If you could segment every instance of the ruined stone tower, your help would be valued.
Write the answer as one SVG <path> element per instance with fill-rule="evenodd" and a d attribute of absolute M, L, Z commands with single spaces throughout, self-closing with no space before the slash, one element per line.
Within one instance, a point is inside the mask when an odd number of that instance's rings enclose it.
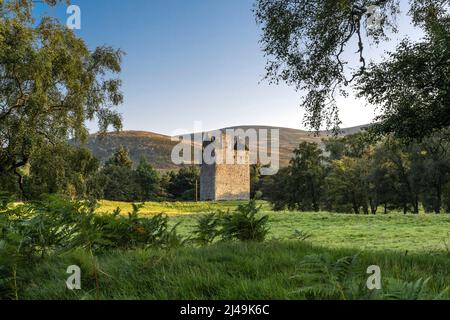
<path fill-rule="evenodd" d="M 245 200 L 250 200 L 250 177 L 249 154 L 248 148 L 240 145 L 242 143 L 238 138 L 222 134 L 222 141 L 216 145 L 213 152 L 217 159 L 222 159 L 212 164 L 207 164 L 204 160 L 201 167 L 200 186 L 200 197 L 201 201 Z M 213 140 L 204 142 L 203 147 L 203 151 L 208 146 L 216 140 L 212 139 Z M 228 140 L 233 139 L 233 141 Z"/>

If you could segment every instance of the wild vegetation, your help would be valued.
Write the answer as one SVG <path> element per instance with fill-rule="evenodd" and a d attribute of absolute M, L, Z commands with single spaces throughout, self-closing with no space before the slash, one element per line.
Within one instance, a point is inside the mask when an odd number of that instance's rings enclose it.
<path fill-rule="evenodd" d="M 395 28 L 394 19 L 399 13 L 397 0 L 354 1 L 318 0 L 284 1 L 258 0 L 255 13 L 263 28 L 262 48 L 270 59 L 266 74 L 274 81 L 283 81 L 307 92 L 304 101 L 307 113 L 306 123 L 318 130 L 324 121 L 338 129 L 336 93 L 346 94 L 346 87 L 353 85 L 356 93 L 381 107 L 382 114 L 369 132 L 324 140 L 323 145 L 307 142 L 300 144 L 288 166 L 271 178 L 259 176 L 260 166 L 252 166 L 252 197 L 270 202 L 193 203 L 198 194 L 198 167 L 184 167 L 177 171 L 159 173 L 143 158 L 133 164 L 127 149 L 121 146 L 101 162 L 84 147 L 88 134 L 85 121 L 98 119 L 101 137 L 111 127 L 119 131 L 123 120 L 114 108 L 122 103 L 121 81 L 115 77 L 121 72 L 122 51 L 105 46 L 91 50 L 83 40 L 55 19 L 44 16 L 34 20 L 32 0 L 0 0 L 0 299 L 393 299 L 450 299 L 449 215 L 438 213 L 450 212 L 449 79 L 449 1 L 410 1 L 410 16 L 425 35 L 421 42 L 413 44 L 406 40 L 382 63 L 367 65 L 364 57 L 363 28 L 369 39 L 379 43 Z M 383 288 L 372 292 L 366 286 L 367 266 L 378 265 L 382 269 Z M 65 285 L 67 267 L 78 265 L 82 272 L 82 290 L 69 290 Z M 359 65 L 357 69 L 343 59 L 346 46 L 356 39 Z M 378 4 L 383 19 L 375 30 L 368 26 L 368 6 Z M 57 5 L 58 0 L 44 0 L 48 5 Z"/>
<path fill-rule="evenodd" d="M 408 216 L 398 215 L 382 216 L 366 216 L 371 219 L 364 222 L 357 216 L 348 216 L 344 222 L 341 215 L 314 214 L 268 213 L 254 202 L 236 204 L 237 208 L 226 214 L 219 210 L 206 214 L 170 218 L 161 214 L 140 217 L 140 205 L 133 205 L 133 211 L 125 215 L 119 209 L 109 214 L 95 213 L 96 207 L 89 203 L 57 198 L 21 205 L 14 205 L 3 195 L 0 225 L 0 296 L 4 299 L 234 299 L 449 299 L 450 256 L 445 249 L 448 216 L 426 216 L 414 222 L 405 220 Z M 383 290 L 371 291 L 365 287 L 367 266 L 377 264 L 383 269 Z M 72 265 L 80 266 L 82 273 L 82 289 L 73 291 L 66 288 L 67 268 Z M 432 236 L 445 236 L 435 249 L 419 247 Z M 363 250 L 357 249 L 357 227 L 368 246 Z M 417 243 L 401 239 L 409 231 L 412 238 L 416 237 Z M 422 232 L 411 231 L 415 222 Z M 352 239 L 339 229 L 345 226 Z M 385 250 L 397 241 L 402 245 Z M 303 227 L 305 231 L 294 230 L 298 226 Z M 380 234 L 385 238 L 377 242 Z M 408 247 L 412 251 L 400 251 Z"/>
<path fill-rule="evenodd" d="M 325 140 L 323 150 L 319 145 L 312 143 L 302 143 L 296 150 L 289 166 L 283 169 L 275 176 L 264 179 L 260 183 L 263 196 L 271 202 L 276 210 L 287 208 L 292 210 L 348 212 L 369 214 L 384 213 L 391 211 L 418 213 L 422 210 L 428 213 L 450 213 L 450 144 L 448 138 L 449 130 L 444 130 L 420 141 L 406 142 L 390 137 L 373 142 L 370 133 L 366 132 L 345 137 Z"/>
<path fill-rule="evenodd" d="M 381 115 L 375 120 L 378 134 L 392 134 L 403 139 L 428 137 L 435 130 L 447 128 L 450 124 L 449 79 L 450 13 L 449 0 L 411 0 L 406 3 L 395 0 L 285 0 L 281 1 L 256 0 L 255 15 L 262 29 L 261 42 L 267 60 L 266 71 L 268 80 L 273 83 L 284 82 L 302 93 L 301 105 L 305 112 L 304 123 L 318 131 L 324 124 L 338 131 L 340 123 L 337 97 L 352 93 L 365 98 L 380 109 Z M 379 61 L 369 61 L 368 49 L 383 44 L 394 36 L 403 38 L 396 48 Z M 423 32 L 424 38 L 413 43 L 408 35 L 399 35 L 398 20 L 400 16 L 405 19 L 410 19 L 413 26 Z"/>

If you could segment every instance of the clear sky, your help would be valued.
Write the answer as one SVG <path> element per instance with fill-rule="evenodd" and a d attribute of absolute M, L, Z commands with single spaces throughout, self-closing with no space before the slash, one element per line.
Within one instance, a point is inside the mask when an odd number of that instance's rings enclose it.
<path fill-rule="evenodd" d="M 179 129 L 193 130 L 194 121 L 201 121 L 207 130 L 236 125 L 266 125 L 302 128 L 302 114 L 299 104 L 301 95 L 285 85 L 272 86 L 263 81 L 265 60 L 258 44 L 260 32 L 252 12 L 253 0 L 72 0 L 72 4 L 80 5 L 82 15 L 82 28 L 76 33 L 85 39 L 90 47 L 106 44 L 126 51 L 121 77 L 126 100 L 119 110 L 123 114 L 125 130 L 142 130 L 170 134 Z M 351 98 L 339 100 L 343 128 L 368 123 L 373 119 L 374 111 L 372 107 L 364 107 L 364 102 Z M 38 4 L 38 12 L 45 10 L 48 14 L 65 19 L 65 6 L 50 10 L 44 4 Z M 412 29 L 408 19 L 401 19 L 400 24 L 400 37 L 407 34 L 418 37 L 418 33 Z M 371 57 L 378 59 L 385 50 L 393 47 L 394 42 L 369 52 Z M 95 131 L 95 125 L 90 124 L 91 131 Z"/>

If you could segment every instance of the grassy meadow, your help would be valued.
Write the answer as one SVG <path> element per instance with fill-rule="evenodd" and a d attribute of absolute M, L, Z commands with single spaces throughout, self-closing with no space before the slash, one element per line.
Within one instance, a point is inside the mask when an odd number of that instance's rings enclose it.
<path fill-rule="evenodd" d="M 35 267 L 19 270 L 17 280 L 21 289 L 17 293 L 17 299 L 184 299 L 188 300 L 207 299 L 369 299 L 450 299 L 450 215 L 409 215 L 395 214 L 370 216 L 345 214 L 286 212 L 272 212 L 266 202 L 258 202 L 262 207 L 260 215 L 269 214 L 269 232 L 267 240 L 261 243 L 232 241 L 228 242 L 217 242 L 208 246 L 192 244 L 163 249 L 153 248 L 144 249 L 112 250 L 94 256 L 81 248 L 49 257 Z M 171 226 L 178 224 L 178 232 L 185 238 L 192 237 L 195 224 L 200 214 L 215 210 L 234 210 L 241 202 L 201 203 L 145 203 L 140 213 L 149 218 L 160 213 L 168 214 Z M 65 282 L 68 276 L 66 270 L 69 265 L 80 266 L 82 273 L 82 290 L 67 290 Z M 375 264 L 381 268 L 382 289 L 370 291 L 365 285 L 368 278 L 367 268 Z M 111 212 L 118 207 L 125 216 L 132 208 L 130 203 L 101 201 L 98 214 Z M 296 230 L 309 235 L 307 240 L 295 235 Z"/>
<path fill-rule="evenodd" d="M 416 299 L 450 299 L 450 257 L 446 255 L 413 254 L 409 255 L 344 249 L 329 249 L 317 247 L 308 243 L 289 241 L 269 241 L 264 243 L 221 243 L 202 248 L 184 247 L 168 251 L 154 250 L 137 250 L 116 252 L 98 257 L 96 269 L 87 253 L 79 251 L 52 258 L 28 274 L 22 275 L 32 279 L 21 293 L 20 299 L 165 299 L 195 300 L 200 299 L 264 299 Z M 67 278 L 66 267 L 73 264 L 80 266 L 82 270 L 82 291 L 68 291 L 63 280 Z M 367 267 L 375 264 L 381 267 L 383 290 L 369 291 L 366 287 Z M 95 274 L 100 276 L 97 290 Z"/>
<path fill-rule="evenodd" d="M 269 214 L 269 239 L 278 240 L 295 240 L 296 229 L 312 235 L 309 241 L 315 245 L 330 248 L 349 248 L 372 251 L 381 251 L 420 252 L 424 253 L 444 251 L 450 251 L 450 215 L 421 214 L 417 215 L 396 213 L 390 214 L 365 215 L 325 213 L 274 212 L 266 202 L 262 201 L 258 204 L 262 207 L 261 214 Z M 139 214 L 146 215 L 153 215 L 163 213 L 169 215 L 173 223 L 179 223 L 179 230 L 185 236 L 189 236 L 194 228 L 199 214 L 216 210 L 233 210 L 243 202 L 234 201 L 230 202 L 180 202 L 166 203 L 146 202 Z M 131 203 L 101 201 L 98 212 L 111 212 L 118 207 L 124 215 L 132 209 Z"/>

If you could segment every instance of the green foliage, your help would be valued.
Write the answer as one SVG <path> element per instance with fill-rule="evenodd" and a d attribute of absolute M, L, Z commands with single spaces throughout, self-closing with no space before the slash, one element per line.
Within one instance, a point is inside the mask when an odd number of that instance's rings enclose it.
<path fill-rule="evenodd" d="M 310 233 L 306 232 L 305 231 L 296 229 L 293 234 L 292 239 L 298 240 L 301 241 L 306 241 L 313 237 L 314 236 Z"/>
<path fill-rule="evenodd" d="M 365 279 L 356 275 L 365 273 L 358 260 L 358 255 L 341 258 L 336 260 L 327 254 L 316 254 L 305 257 L 299 266 L 302 274 L 292 277 L 298 279 L 302 285 L 301 289 L 295 292 L 304 294 L 308 298 L 313 299 L 319 297 L 322 299 L 337 299 L 341 300 L 370 299 L 407 300 L 415 300 L 428 299 L 432 297 L 435 299 L 441 299 L 447 294 L 449 287 L 445 288 L 441 291 L 432 293 L 430 289 L 429 284 L 432 278 L 420 279 L 411 282 L 403 280 L 389 278 L 384 281 L 385 285 L 381 289 L 371 291 L 367 289 Z"/>
<path fill-rule="evenodd" d="M 378 1 L 366 1 L 362 3 L 358 1 L 314 0 L 289 0 L 283 1 L 257 0 L 255 13 L 257 20 L 262 25 L 262 48 L 268 58 L 266 69 L 268 79 L 276 83 L 283 81 L 299 90 L 305 90 L 306 94 L 301 104 L 306 108 L 305 122 L 313 128 L 319 130 L 324 121 L 329 125 L 338 125 L 337 112 L 335 97 L 338 93 L 345 93 L 346 88 L 365 68 L 364 50 L 365 46 L 372 41 L 376 43 L 387 39 L 387 33 L 395 29 L 395 18 L 398 14 L 399 8 L 396 0 Z M 375 28 L 371 28 L 368 23 L 370 16 L 367 12 L 369 6 L 376 3 L 383 18 L 381 24 Z M 351 63 L 352 69 L 347 65 L 354 59 L 356 63 Z"/>
<path fill-rule="evenodd" d="M 10 204 L 14 201 L 14 197 L 11 193 L 5 192 L 1 192 L 0 190 L 0 212 L 7 209 Z"/>
<path fill-rule="evenodd" d="M 195 241 L 202 245 L 208 245 L 212 244 L 217 237 L 219 237 L 220 233 L 219 226 L 220 228 L 220 212 L 213 212 L 206 214 L 202 215 L 197 218 L 197 222 L 193 233 L 195 236 Z"/>
<path fill-rule="evenodd" d="M 323 157 L 322 152 L 317 144 L 304 142 L 294 151 L 294 155 L 290 163 L 290 173 L 291 177 L 289 185 L 291 194 L 289 206 L 291 208 L 297 208 L 303 211 L 319 211 L 320 207 L 323 183 L 324 175 Z"/>
<path fill-rule="evenodd" d="M 220 237 L 224 241 L 238 240 L 243 241 L 255 241 L 260 242 L 264 241 L 269 231 L 268 224 L 269 217 L 266 215 L 262 216 L 259 214 L 261 207 L 256 205 L 256 201 L 253 200 L 245 204 L 241 204 L 232 212 L 229 211 L 225 212 L 220 210 L 202 215 L 196 219 L 196 223 L 193 232 L 195 236 L 194 240 L 198 243 L 205 245 L 213 243 L 215 239 Z"/>
<path fill-rule="evenodd" d="M 196 191 L 199 192 L 199 183 L 200 179 L 199 177 L 200 173 L 198 168 L 193 166 L 183 167 L 177 172 L 169 175 L 170 179 L 167 186 L 167 192 L 169 196 L 174 199 L 186 201 L 192 201 L 198 199 L 198 193 L 196 197 Z"/>
<path fill-rule="evenodd" d="M 384 134 L 391 133 L 405 140 L 419 139 L 430 136 L 436 131 L 450 126 L 450 90 L 450 68 L 448 62 L 450 55 L 448 48 L 450 47 L 450 16 L 447 5 L 440 13 L 437 5 L 435 10 L 427 13 L 428 20 L 425 39 L 417 43 L 413 43 L 409 40 L 404 40 L 390 56 L 379 64 L 371 65 L 360 80 L 358 85 L 359 95 L 366 98 L 370 103 L 380 106 L 381 115 L 376 120 L 377 124 L 374 128 L 377 133 Z"/>
<path fill-rule="evenodd" d="M 269 230 L 267 225 L 269 217 L 266 215 L 259 217 L 259 212 L 261 208 L 257 206 L 255 201 L 253 200 L 247 204 L 239 205 L 235 212 L 224 214 L 221 223 L 222 228 L 221 231 L 221 235 L 224 240 L 231 240 L 235 239 L 243 241 L 254 241 L 261 242 L 265 240 Z"/>
<path fill-rule="evenodd" d="M 390 292 L 383 295 L 388 299 L 395 300 L 419 300 L 422 298 L 426 297 L 427 286 L 432 278 L 422 279 L 422 278 L 412 282 L 400 281 L 391 281 L 390 286 Z"/>
<path fill-rule="evenodd" d="M 258 164 L 252 165 L 250 167 L 250 195 L 251 199 L 259 200 L 262 196 L 262 192 L 259 190 L 261 186 L 262 181 L 261 176 L 261 166 L 258 162 Z"/>
<path fill-rule="evenodd" d="M 112 215 L 99 215 L 94 212 L 90 212 L 80 217 L 75 226 L 74 231 L 76 235 L 69 246 L 75 248 L 81 247 L 96 252 L 103 252 L 108 250 L 117 249 L 125 250 L 132 248 L 153 246 L 158 247 L 171 247 L 177 245 L 182 244 L 183 240 L 179 238 L 176 232 L 176 226 L 170 228 L 168 217 L 162 214 L 156 215 L 150 218 L 143 218 L 139 217 L 140 205 L 133 205 L 133 211 L 126 216 L 120 215 L 120 210 L 116 210 Z"/>
<path fill-rule="evenodd" d="M 356 270 L 358 255 L 341 258 L 335 260 L 332 256 L 326 255 L 314 255 L 306 256 L 299 265 L 299 269 L 303 272 L 299 275 L 293 277 L 301 281 L 302 287 L 298 292 L 303 294 L 309 298 L 320 297 L 326 299 L 336 299 L 345 300 L 365 297 L 362 291 L 363 284 L 354 281 L 354 274 Z"/>
<path fill-rule="evenodd" d="M 61 143 L 42 148 L 35 152 L 30 164 L 28 172 L 25 176 L 24 183 L 24 188 L 25 194 L 28 199 L 37 199 L 44 194 L 62 194 L 74 198 L 83 199 L 94 195 L 90 186 L 92 182 L 92 177 L 96 175 L 99 168 L 99 162 L 87 148 L 71 146 L 65 143 Z"/>
<path fill-rule="evenodd" d="M 21 299 L 77 299 L 90 300 L 94 299 L 111 300 L 133 299 L 142 300 L 170 300 L 174 299 L 189 300 L 231 300 L 244 298 L 250 300 L 283 300 L 326 299 L 332 296 L 339 298 L 341 290 L 332 286 L 331 290 L 336 294 L 323 290 L 314 295 L 310 292 L 298 292 L 307 283 L 312 287 L 321 283 L 311 279 L 317 273 L 316 269 L 306 270 L 299 266 L 305 262 L 307 256 L 328 256 L 327 260 L 333 266 L 344 257 L 349 257 L 351 269 L 343 262 L 339 263 L 342 275 L 338 276 L 337 267 L 331 268 L 334 278 L 338 278 L 352 290 L 344 290 L 347 299 L 388 299 L 383 294 L 393 294 L 395 290 L 394 282 L 415 282 L 421 278 L 427 278 L 433 274 L 420 298 L 425 299 L 450 299 L 449 292 L 444 289 L 449 286 L 450 265 L 448 256 L 423 254 L 406 257 L 402 254 L 386 252 L 361 252 L 355 260 L 351 261 L 357 250 L 332 250 L 322 247 L 314 247 L 307 243 L 284 242 L 273 241 L 264 243 L 222 242 L 206 247 L 181 247 L 171 251 L 164 251 L 152 248 L 144 250 L 118 251 L 98 256 L 98 265 L 101 270 L 98 295 L 95 291 L 95 280 L 92 275 L 93 268 L 89 253 L 79 250 L 50 260 L 33 269 L 27 269 L 20 273 L 21 278 L 27 279 L 28 285 L 21 287 Z M 379 265 L 382 271 L 382 293 L 369 293 L 367 289 L 359 287 L 367 281 L 366 267 L 375 263 Z M 62 286 L 60 280 L 68 278 L 65 272 L 68 265 L 78 264 L 82 270 L 82 289 L 75 293 Z M 168 284 L 175 284 L 168 291 Z"/>
<path fill-rule="evenodd" d="M 234 240 L 263 242 L 269 232 L 267 215 L 260 216 L 261 207 L 256 205 L 256 201 L 253 200 L 245 204 L 241 204 L 232 212 L 229 211 L 225 212 L 220 210 L 203 215 L 197 218 L 193 232 L 195 236 L 194 240 L 203 245 L 208 245 L 213 243 L 215 239 L 220 237 L 224 241 L 229 241 Z"/>
<path fill-rule="evenodd" d="M 23 167 L 29 164 L 40 149 L 72 139 L 83 141 L 87 137 L 86 120 L 99 119 L 100 132 L 106 132 L 110 124 L 116 129 L 121 129 L 121 118 L 113 108 L 122 103 L 123 97 L 120 91 L 121 80 L 114 78 L 121 70 L 122 51 L 106 47 L 99 47 L 92 51 L 87 47 L 83 40 L 77 37 L 74 32 L 58 21 L 45 16 L 34 19 L 31 14 L 34 6 L 33 1 L 0 1 L 0 68 L 2 72 L 2 85 L 0 89 L 1 106 L 0 111 L 0 175 L 7 173 L 16 174 L 19 187 L 23 193 Z M 46 3 L 57 3 L 53 0 Z"/>
<path fill-rule="evenodd" d="M 102 190 L 101 198 L 108 200 L 123 201 L 138 201 L 138 196 L 139 186 L 137 185 L 136 180 L 135 171 L 130 168 L 121 166 L 109 165 L 111 166 L 105 166 L 100 172 L 96 183 L 101 186 L 101 192 Z"/>
<path fill-rule="evenodd" d="M 415 25 L 423 30 L 426 36 L 423 41 L 414 44 L 405 39 L 387 61 L 368 66 L 365 55 L 366 49 L 390 38 L 389 33 L 398 33 L 396 19 L 400 14 L 400 0 L 374 0 L 358 1 L 336 0 L 286 0 L 282 1 L 258 0 L 255 7 L 255 15 L 262 28 L 261 44 L 267 60 L 266 77 L 273 83 L 284 82 L 305 93 L 301 104 L 306 110 L 304 122 L 318 131 L 324 123 L 336 130 L 339 125 L 339 109 L 336 101 L 337 95 L 346 96 L 356 81 L 359 88 L 360 95 L 366 97 L 372 103 L 381 107 L 382 114 L 379 118 L 381 132 L 392 132 L 404 138 L 425 137 L 435 130 L 450 126 L 449 109 L 449 69 L 448 65 L 449 53 L 449 18 L 448 1 L 433 1 L 413 0 L 409 2 L 409 12 Z M 376 7 L 379 18 L 376 24 L 371 23 L 374 13 L 370 9 Z"/>
<path fill-rule="evenodd" d="M 135 171 L 137 183 L 139 187 L 138 192 L 138 196 L 139 200 L 144 201 L 152 200 L 157 198 L 160 193 L 160 178 L 158 172 L 149 164 L 146 159 L 142 157 Z"/>
<path fill-rule="evenodd" d="M 285 209 L 291 201 L 290 184 L 290 168 L 281 168 L 277 174 L 272 176 L 267 177 L 263 180 L 262 187 L 262 191 L 265 199 L 268 200 L 272 204 L 272 208 L 276 211 L 280 211 Z"/>
<path fill-rule="evenodd" d="M 337 212 L 375 214 L 382 208 L 384 213 L 394 210 L 400 210 L 406 213 L 411 212 L 417 214 L 421 211 L 421 206 L 427 212 L 441 213 L 448 210 L 448 191 L 450 187 L 450 148 L 448 128 L 435 133 L 428 138 L 407 143 L 393 137 L 387 137 L 379 141 L 374 141 L 368 131 L 349 136 L 332 138 L 324 141 L 325 151 L 320 150 L 317 145 L 303 143 L 296 151 L 288 168 L 281 169 L 277 175 L 264 179 L 263 185 L 264 196 L 273 206 L 276 211 L 285 209 L 305 211 L 316 211 L 323 210 Z"/>
<path fill-rule="evenodd" d="M 130 169 L 132 168 L 133 163 L 129 155 L 128 150 L 121 146 L 115 152 L 110 159 L 106 162 L 106 166 L 113 166 L 122 167 Z"/>
<path fill-rule="evenodd" d="M 12 294 L 17 296 L 17 270 L 27 267 L 31 267 L 43 259 L 75 249 L 82 248 L 90 252 L 94 259 L 94 254 L 105 252 L 109 250 L 124 250 L 134 248 L 156 247 L 161 248 L 172 248 L 184 244 L 184 239 L 177 234 L 177 225 L 170 227 L 168 217 L 161 214 L 148 218 L 139 217 L 140 206 L 133 204 L 133 211 L 126 217 L 120 215 L 120 210 L 116 210 L 113 214 L 106 214 L 100 215 L 96 213 L 96 205 L 88 202 L 72 201 L 60 197 L 52 196 L 42 200 L 17 206 L 9 206 L 6 200 L 0 211 L 0 273 L 3 283 L 0 283 L 0 292 L 4 291 L 8 297 Z"/>
<path fill-rule="evenodd" d="M 159 175 L 147 161 L 143 157 L 140 161 L 136 169 L 132 169 L 132 162 L 126 149 L 121 146 L 113 155 L 95 178 L 93 185 L 97 187 L 99 198 L 103 198 L 108 200 L 125 201 L 148 201 L 157 199 L 160 193 L 160 179 Z"/>
<path fill-rule="evenodd" d="M 183 241 L 178 232 L 185 237 L 191 236 L 197 222 L 197 217 L 189 215 L 172 217 L 165 228 L 164 217 L 149 215 L 153 222 L 148 222 L 148 237 L 139 232 L 139 227 L 147 228 L 147 222 L 138 215 L 142 205 L 133 205 L 128 215 L 123 215 L 117 210 L 112 214 L 91 214 L 91 206 L 85 202 L 69 202 L 64 199 L 46 199 L 33 203 L 33 211 L 24 210 L 27 206 L 8 204 L 8 209 L 0 211 L 0 298 L 5 299 L 229 299 L 244 296 L 249 299 L 391 299 L 418 296 L 410 293 L 418 290 L 401 289 L 408 284 L 433 276 L 423 287 L 418 299 L 449 299 L 449 257 L 442 242 L 448 235 L 448 215 L 434 215 L 408 216 L 393 214 L 389 215 L 365 216 L 312 213 L 308 214 L 270 213 L 270 236 L 279 239 L 260 243 L 249 241 L 217 241 L 206 247 L 188 246 L 177 247 Z M 52 222 L 40 217 L 31 224 L 39 231 L 28 232 L 19 225 L 36 216 L 49 215 L 54 218 L 61 216 L 61 226 L 73 223 L 73 232 L 59 242 L 58 230 L 52 230 Z M 60 284 L 67 278 L 66 267 L 75 264 L 82 268 L 82 290 L 75 295 Z M 365 287 L 367 265 L 378 264 L 382 271 L 382 291 L 369 292 Z M 304 234 L 313 234 L 316 246 L 292 237 L 292 231 L 301 227 Z M 208 218 L 207 225 L 214 223 L 220 233 L 222 214 Z M 54 242 L 42 241 L 36 235 L 49 233 Z M 19 249 L 26 233 L 32 240 L 26 240 L 28 250 Z M 194 204 L 206 210 L 205 204 L 186 203 L 185 210 L 191 210 Z M 216 203 L 214 209 L 228 209 L 229 203 Z M 178 284 L 171 290 L 167 290 L 167 282 Z M 166 203 L 168 209 L 175 203 Z M 160 203 L 160 210 L 165 211 Z M 353 259 L 358 251 L 357 259 Z"/>

